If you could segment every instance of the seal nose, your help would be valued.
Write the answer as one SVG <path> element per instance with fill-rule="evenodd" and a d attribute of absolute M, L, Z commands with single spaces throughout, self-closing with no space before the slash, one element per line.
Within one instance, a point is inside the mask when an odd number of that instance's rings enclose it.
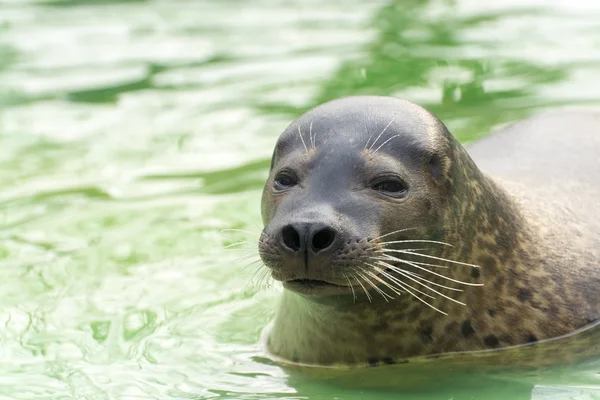
<path fill-rule="evenodd" d="M 283 247 L 295 252 L 302 248 L 302 243 L 300 233 L 293 226 L 289 225 L 282 229 L 282 241 Z"/>
<path fill-rule="evenodd" d="M 333 243 L 336 236 L 335 232 L 332 228 L 328 227 L 324 227 L 313 234 L 310 241 L 312 248 L 313 252 L 317 253 L 320 251 L 328 249 Z"/>
<path fill-rule="evenodd" d="M 335 229 L 326 225 L 318 223 L 307 223 L 305 224 L 291 224 L 284 227 L 281 232 L 281 243 L 284 248 L 293 252 L 303 251 L 309 246 L 315 254 L 321 251 L 326 250 L 332 246 L 337 235 Z"/>

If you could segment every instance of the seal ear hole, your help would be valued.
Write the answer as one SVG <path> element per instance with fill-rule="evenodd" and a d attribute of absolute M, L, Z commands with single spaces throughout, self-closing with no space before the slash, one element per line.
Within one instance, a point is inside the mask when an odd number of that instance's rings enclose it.
<path fill-rule="evenodd" d="M 437 180 L 441 179 L 442 175 L 442 169 L 441 160 L 439 156 L 435 154 L 430 157 L 428 164 L 429 171 L 433 177 L 433 178 Z"/>

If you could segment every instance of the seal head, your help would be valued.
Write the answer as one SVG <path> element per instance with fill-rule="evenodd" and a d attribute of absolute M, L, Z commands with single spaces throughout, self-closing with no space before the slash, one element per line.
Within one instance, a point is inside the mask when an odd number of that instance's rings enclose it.
<path fill-rule="evenodd" d="M 275 279 L 283 281 L 284 287 L 297 292 L 314 296 L 350 293 L 364 283 L 370 287 L 364 267 L 370 256 L 382 256 L 380 243 L 386 238 L 397 240 L 414 236 L 429 241 L 442 238 L 445 234 L 440 228 L 448 190 L 443 178 L 444 172 L 449 166 L 450 144 L 453 140 L 441 122 L 416 105 L 399 100 L 364 97 L 359 99 L 343 99 L 314 109 L 303 116 L 285 130 L 277 143 L 269 177 L 263 193 L 263 218 L 266 226 L 261 240 L 260 253 Z M 418 243 L 408 242 L 407 250 Z M 395 236 L 382 236 L 397 231 Z"/>
<path fill-rule="evenodd" d="M 270 173 L 263 192 L 262 215 L 265 226 L 259 242 L 259 254 L 273 278 L 284 283 L 283 299 L 269 335 L 269 351 L 283 359 L 312 364 L 353 364 L 423 355 L 504 347 L 563 335 L 600 318 L 600 268 L 589 268 L 600 263 L 598 232 L 585 232 L 575 224 L 563 224 L 569 218 L 562 209 L 545 210 L 509 184 L 500 183 L 482 173 L 441 121 L 418 105 L 396 98 L 367 96 L 338 99 L 318 106 L 294 121 L 281 135 L 275 147 Z M 569 245 L 569 255 L 556 245 Z M 568 242 L 574 236 L 585 239 Z M 543 221 L 553 221 L 550 228 Z"/>

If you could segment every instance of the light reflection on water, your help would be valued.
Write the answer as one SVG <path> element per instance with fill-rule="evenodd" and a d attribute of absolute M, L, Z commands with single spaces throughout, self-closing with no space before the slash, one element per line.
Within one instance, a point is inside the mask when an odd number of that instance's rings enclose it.
<path fill-rule="evenodd" d="M 262 358 L 256 344 L 258 335 L 273 315 L 279 288 L 258 291 L 250 282 L 255 271 L 238 259 L 254 250 L 223 250 L 225 246 L 243 240 L 255 241 L 260 230 L 259 197 L 274 142 L 279 132 L 301 111 L 334 97 L 363 93 L 397 95 L 418 101 L 438 114 L 462 141 L 478 137 L 503 124 L 552 107 L 597 106 L 600 95 L 597 44 L 600 39 L 600 8 L 586 1 L 527 2 L 425 1 L 289 1 L 163 1 L 152 2 L 0 1 L 0 324 L 0 398 L 33 399 L 92 398 L 366 398 L 362 390 L 290 373 Z M 598 396 L 600 359 L 582 365 L 558 368 L 541 375 L 497 373 L 481 387 L 468 389 L 480 375 L 434 372 L 440 379 L 447 374 L 451 384 L 423 391 L 403 388 L 406 398 L 578 398 Z M 541 385 L 578 386 L 583 394 L 561 393 Z M 397 398 L 391 392 L 368 390 L 368 398 Z M 376 373 L 379 379 L 397 380 L 400 374 Z M 220 232 L 228 227 L 252 232 Z"/>

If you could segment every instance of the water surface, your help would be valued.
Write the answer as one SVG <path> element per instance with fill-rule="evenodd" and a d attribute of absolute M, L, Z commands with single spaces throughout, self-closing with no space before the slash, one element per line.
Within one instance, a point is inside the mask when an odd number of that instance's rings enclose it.
<path fill-rule="evenodd" d="M 252 243 L 230 251 L 223 248 L 238 241 L 255 241 L 261 228 L 259 202 L 273 144 L 288 122 L 310 107 L 335 97 L 357 94 L 394 95 L 417 101 L 439 115 L 459 139 L 468 142 L 510 122 L 550 109 L 600 107 L 600 5 L 586 0 L 526 1 L 427 0 L 367 1 L 362 0 L 153 1 L 0 0 L 0 399 L 332 399 L 600 399 L 600 359 L 533 373 L 504 371 L 486 375 L 452 371 L 452 366 L 423 371 L 439 384 L 413 385 L 394 392 L 336 384 L 285 370 L 265 359 L 256 346 L 260 331 L 274 315 L 280 287 L 260 291 L 252 282 L 254 270 L 240 257 L 256 252 Z M 386 376 L 399 381 L 418 381 L 419 375 L 406 370 Z"/>

